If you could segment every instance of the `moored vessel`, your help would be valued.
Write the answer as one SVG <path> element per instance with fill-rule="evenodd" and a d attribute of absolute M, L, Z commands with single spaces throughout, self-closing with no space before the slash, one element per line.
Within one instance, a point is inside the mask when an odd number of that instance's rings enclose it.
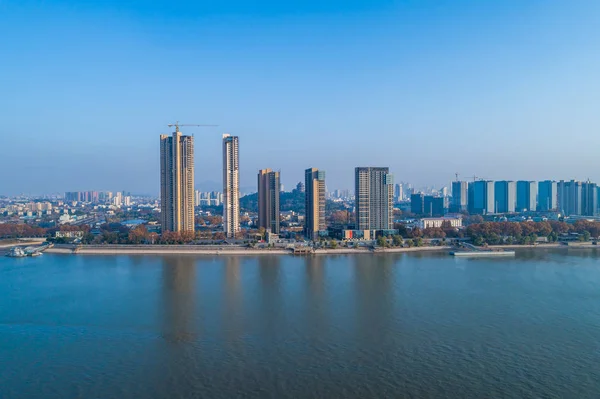
<path fill-rule="evenodd" d="M 21 257 L 25 257 L 27 256 L 21 247 L 12 247 L 6 255 L 6 256 L 11 257 L 19 258 Z"/>

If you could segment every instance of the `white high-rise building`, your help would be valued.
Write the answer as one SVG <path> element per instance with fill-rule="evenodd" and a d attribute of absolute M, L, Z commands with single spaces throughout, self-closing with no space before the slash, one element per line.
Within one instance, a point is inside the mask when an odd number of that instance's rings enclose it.
<path fill-rule="evenodd" d="M 389 172 L 389 168 L 385 167 L 357 167 L 355 170 L 355 198 L 357 230 L 388 230 L 393 228 L 393 196 L 394 192 L 393 177 Z"/>
<path fill-rule="evenodd" d="M 122 194 L 121 192 L 117 192 L 115 196 L 112 198 L 112 202 L 114 206 L 119 207 L 123 206 L 122 205 Z"/>
<path fill-rule="evenodd" d="M 239 230 L 239 162 L 239 140 L 237 136 L 232 136 L 224 133 L 223 138 L 223 226 L 226 237 L 233 238 Z"/>

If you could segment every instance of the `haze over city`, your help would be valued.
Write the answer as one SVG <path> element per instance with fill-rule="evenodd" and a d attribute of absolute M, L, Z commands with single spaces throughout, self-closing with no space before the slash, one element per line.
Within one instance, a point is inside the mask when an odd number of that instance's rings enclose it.
<path fill-rule="evenodd" d="M 219 124 L 215 127 L 181 129 L 195 135 L 196 185 L 221 181 L 221 134 L 227 132 L 240 137 L 240 187 L 256 187 L 256 172 L 266 167 L 281 171 L 281 182 L 289 189 L 302 180 L 305 168 L 316 167 L 327 172 L 327 188 L 353 188 L 354 166 L 389 166 L 397 181 L 410 181 L 417 185 L 447 185 L 457 171 L 463 179 L 475 175 L 490 179 L 600 179 L 594 160 L 600 139 L 597 133 L 597 109 L 600 102 L 600 56 L 597 51 L 599 3 L 590 1 L 507 1 L 497 2 L 424 0 L 395 2 L 264 2 L 252 6 L 243 2 L 126 2 L 107 1 L 98 3 L 10 1 L 0 3 L 0 36 L 9 39 L 0 41 L 1 68 L 2 152 L 0 167 L 6 172 L 0 186 L 0 194 L 64 192 L 70 190 L 113 189 L 158 194 L 158 135 L 171 133 L 168 123 Z"/>

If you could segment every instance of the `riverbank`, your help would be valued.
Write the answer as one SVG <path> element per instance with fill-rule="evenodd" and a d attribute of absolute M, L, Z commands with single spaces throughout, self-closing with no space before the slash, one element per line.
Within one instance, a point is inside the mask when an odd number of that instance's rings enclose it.
<path fill-rule="evenodd" d="M 115 255 L 126 254 L 137 255 L 180 254 L 207 255 L 213 256 L 224 255 L 294 255 L 293 249 L 277 248 L 262 249 L 239 247 L 210 247 L 186 245 L 88 245 L 81 246 L 60 245 L 55 246 L 44 251 L 48 253 L 66 254 L 89 255 Z M 446 246 L 440 246 L 436 247 L 387 248 L 370 249 L 368 248 L 352 248 L 318 249 L 308 254 L 312 255 L 334 255 L 357 254 L 395 253 L 410 252 L 419 252 L 448 250 L 452 247 Z"/>
<path fill-rule="evenodd" d="M 21 246 L 40 245 L 45 242 L 46 242 L 46 238 L 25 238 L 23 239 L 4 239 L 0 240 L 0 248 L 10 248 L 14 246 Z"/>
<path fill-rule="evenodd" d="M 94 255 L 155 255 L 184 254 L 213 256 L 230 255 L 249 256 L 272 255 L 294 255 L 294 249 L 278 248 L 260 248 L 216 246 L 174 245 L 85 245 L 81 246 L 65 245 L 58 245 L 48 249 L 44 252 L 59 254 Z M 355 248 L 318 249 L 301 255 L 337 255 L 402 253 L 447 251 L 454 248 L 449 246 L 394 248 L 378 248 L 374 249 L 361 247 Z M 559 248 L 570 249 L 593 249 L 599 247 L 589 243 L 572 243 L 568 245 L 556 243 L 533 245 L 498 245 L 486 247 L 492 249 L 508 249 L 513 250 L 528 249 L 555 249 Z"/>

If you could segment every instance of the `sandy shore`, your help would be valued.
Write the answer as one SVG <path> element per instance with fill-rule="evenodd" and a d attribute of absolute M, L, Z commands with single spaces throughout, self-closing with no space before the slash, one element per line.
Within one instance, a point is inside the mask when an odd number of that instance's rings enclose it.
<path fill-rule="evenodd" d="M 40 245 L 46 241 L 44 238 L 34 238 L 30 239 L 23 239 L 0 240 L 0 248 L 10 248 L 14 246 L 23 246 Z"/>

